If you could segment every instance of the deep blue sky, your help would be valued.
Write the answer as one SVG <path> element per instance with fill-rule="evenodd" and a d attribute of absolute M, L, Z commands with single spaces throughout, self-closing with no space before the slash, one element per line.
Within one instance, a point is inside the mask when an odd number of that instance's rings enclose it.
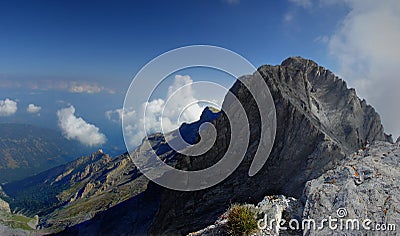
<path fill-rule="evenodd" d="M 120 129 L 118 125 L 108 121 L 105 117 L 105 111 L 122 107 L 123 98 L 131 80 L 141 67 L 155 57 L 171 49 L 194 44 L 207 44 L 219 46 L 232 50 L 242 55 L 257 67 L 266 64 L 278 64 L 289 56 L 298 55 L 312 59 L 335 72 L 336 64 L 329 54 L 327 44 L 322 37 L 331 35 L 348 12 L 348 8 L 340 4 L 324 8 L 311 9 L 289 1 L 240 1 L 236 0 L 224 1 L 213 0 L 181 1 L 0 1 L 0 100 L 7 98 L 18 101 L 18 112 L 12 116 L 0 117 L 0 122 L 10 122 L 31 123 L 58 128 L 56 111 L 71 104 L 76 108 L 76 115 L 97 126 L 111 140 L 120 136 Z M 73 93 L 66 91 L 65 84 L 71 82 L 95 84 L 105 91 L 91 94 Z M 33 103 L 42 107 L 40 116 L 28 114 L 25 110 L 28 103 Z"/>
<path fill-rule="evenodd" d="M 58 77 L 100 81 L 111 86 L 124 86 L 142 65 L 161 53 L 177 47 L 195 44 L 210 44 L 225 47 L 241 54 L 257 66 L 267 63 L 277 64 L 287 57 L 293 55 L 300 55 L 314 59 L 328 66 L 332 63 L 327 56 L 326 48 L 315 41 L 317 37 L 330 34 L 335 28 L 335 24 L 346 11 L 338 7 L 310 14 L 304 14 L 302 9 L 295 10 L 299 15 L 291 22 L 285 22 L 285 14 L 294 8 L 293 4 L 285 1 L 243 1 L 231 4 L 225 1 L 89 1 L 82 3 L 78 1 L 3 1 L 0 5 L 0 72 L 9 76 L 36 77 Z"/>

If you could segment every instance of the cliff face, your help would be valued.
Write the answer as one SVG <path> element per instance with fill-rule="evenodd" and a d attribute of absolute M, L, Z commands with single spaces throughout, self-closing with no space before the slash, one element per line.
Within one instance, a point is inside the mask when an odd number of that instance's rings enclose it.
<path fill-rule="evenodd" d="M 273 149 L 265 165 L 256 175 L 251 177 L 247 174 L 260 137 L 260 118 L 255 101 L 247 90 L 241 83 L 237 82 L 231 90 L 236 95 L 243 105 L 248 116 L 251 130 L 250 143 L 244 160 L 232 175 L 216 186 L 204 190 L 193 192 L 181 192 L 169 190 L 165 190 L 161 199 L 161 206 L 149 232 L 153 234 L 168 233 L 186 233 L 194 231 L 211 223 L 233 202 L 255 203 L 261 200 L 265 195 L 284 194 L 288 196 L 299 197 L 302 193 L 305 183 L 337 165 L 343 158 L 366 144 L 375 140 L 392 141 L 390 137 L 384 134 L 379 116 L 372 107 L 359 99 L 353 89 L 348 89 L 345 82 L 337 77 L 331 72 L 312 61 L 297 57 L 287 58 L 280 66 L 263 66 L 258 69 L 269 87 L 274 100 L 277 116 L 277 131 Z M 211 165 L 223 155 L 229 144 L 229 123 L 224 115 L 214 121 L 218 134 L 216 143 L 212 149 L 203 155 L 194 158 L 180 157 L 177 166 L 189 169 L 201 169 Z"/>

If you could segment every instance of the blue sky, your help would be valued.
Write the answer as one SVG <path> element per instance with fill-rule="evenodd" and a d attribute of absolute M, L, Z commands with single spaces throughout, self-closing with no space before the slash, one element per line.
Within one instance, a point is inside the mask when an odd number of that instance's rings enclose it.
<path fill-rule="evenodd" d="M 230 49 L 242 55 L 257 67 L 266 64 L 278 64 L 289 56 L 298 55 L 312 59 L 342 76 L 386 116 L 392 108 L 383 106 L 380 95 L 368 97 L 370 87 L 377 87 L 374 78 L 379 76 L 371 69 L 366 71 L 362 78 L 357 78 L 357 68 L 366 69 L 382 56 L 378 46 L 387 47 L 394 46 L 392 42 L 362 34 L 366 25 L 357 23 L 370 14 L 382 20 L 381 25 L 372 25 L 382 34 L 388 33 L 381 26 L 388 28 L 395 40 L 398 36 L 396 28 L 398 17 L 388 18 L 388 9 L 398 9 L 398 1 L 388 1 L 384 3 L 369 1 L 294 0 L 284 1 L 229 0 L 187 1 L 0 1 L 0 102 L 8 98 L 18 103 L 18 111 L 14 114 L 0 116 L 0 122 L 32 123 L 59 129 L 57 111 L 72 105 L 75 109 L 75 116 L 96 127 L 108 137 L 105 145 L 120 145 L 120 128 L 116 122 L 110 122 L 105 113 L 122 107 L 125 93 L 132 79 L 142 66 L 158 55 L 174 48 L 197 44 L 210 44 Z M 384 120 L 392 133 L 400 134 L 400 128 L 392 118 Z M 38 113 L 28 113 L 25 108 L 30 102 L 42 108 Z M 380 93 L 385 95 L 396 80 L 390 72 L 386 81 L 390 85 Z M 396 68 L 400 64 L 396 59 L 389 69 Z M 363 44 L 365 37 L 371 38 L 371 44 Z M 347 32 L 361 32 L 359 36 Z M 394 120 L 400 116 L 398 112 L 394 116 Z M 393 53 L 397 55 L 397 46 Z M 191 77 L 195 81 L 199 76 Z"/>
<path fill-rule="evenodd" d="M 0 42 L 2 54 L 0 60 L 2 73 L 11 76 L 27 77 L 31 76 L 48 78 L 63 77 L 67 79 L 100 81 L 105 84 L 124 87 L 142 65 L 161 53 L 182 46 L 196 44 L 210 44 L 224 47 L 239 53 L 256 65 L 268 63 L 279 63 L 288 55 L 303 55 L 307 57 L 316 57 L 326 63 L 331 63 L 324 57 L 326 49 L 316 46 L 316 38 L 329 32 L 344 12 L 341 8 L 335 7 L 333 11 L 324 12 L 323 20 L 320 14 L 307 14 L 307 17 L 298 16 L 291 22 L 285 21 L 285 15 L 294 8 L 293 3 L 282 1 L 243 1 L 236 3 L 225 1 L 142 1 L 90 2 L 82 3 L 75 1 L 7 1 L 0 6 L 1 37 Z M 119 82 L 116 84 L 110 80 Z"/>

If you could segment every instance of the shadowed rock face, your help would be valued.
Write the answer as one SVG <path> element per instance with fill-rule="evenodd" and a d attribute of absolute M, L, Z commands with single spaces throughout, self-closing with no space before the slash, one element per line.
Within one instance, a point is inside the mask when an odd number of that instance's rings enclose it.
<path fill-rule="evenodd" d="M 318 66 L 315 62 L 298 57 L 287 58 L 280 66 L 263 66 L 258 69 L 269 87 L 274 100 L 277 114 L 277 131 L 273 149 L 265 165 L 258 174 L 250 178 L 247 174 L 260 137 L 260 127 L 268 124 L 261 124 L 257 106 L 254 100 L 246 88 L 238 81 L 231 90 L 243 104 L 249 119 L 251 133 L 249 147 L 242 163 L 231 176 L 216 186 L 204 190 L 193 192 L 181 192 L 169 190 L 165 190 L 161 199 L 160 209 L 150 229 L 150 234 L 173 233 L 188 233 L 201 228 L 211 223 L 233 202 L 257 203 L 266 195 L 283 194 L 296 197 L 300 196 L 307 181 L 317 177 L 335 166 L 347 155 L 362 147 L 367 143 L 375 140 L 388 141 L 392 142 L 391 138 L 384 133 L 379 116 L 372 107 L 359 99 L 353 89 L 348 89 L 345 82 L 323 67 Z M 229 130 L 229 120 L 222 114 L 214 123 L 218 134 L 216 143 L 210 151 L 198 157 L 180 157 L 176 166 L 187 169 L 201 169 L 211 165 L 222 157 L 229 144 L 230 137 Z"/>

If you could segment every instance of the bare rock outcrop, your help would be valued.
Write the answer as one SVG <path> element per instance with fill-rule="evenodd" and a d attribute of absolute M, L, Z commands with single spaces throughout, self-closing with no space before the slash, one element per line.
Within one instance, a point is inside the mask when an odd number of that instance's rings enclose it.
<path fill-rule="evenodd" d="M 11 212 L 10 208 L 9 203 L 8 203 L 0 198 L 0 211 L 4 211 L 8 213 L 9 213 Z"/>
<path fill-rule="evenodd" d="M 340 165 L 333 169 L 326 172 L 318 178 L 308 182 L 306 185 L 304 197 L 305 202 L 304 217 L 314 219 L 318 224 L 322 219 L 335 218 L 339 221 L 336 222 L 337 229 L 330 227 L 326 224 L 322 229 L 317 229 L 311 228 L 304 231 L 304 235 L 331 235 L 339 232 L 348 235 L 374 235 L 379 232 L 389 235 L 394 235 L 399 232 L 400 222 L 400 143 L 393 144 L 385 142 L 377 142 L 372 145 L 360 150 L 356 153 L 347 157 Z"/>

